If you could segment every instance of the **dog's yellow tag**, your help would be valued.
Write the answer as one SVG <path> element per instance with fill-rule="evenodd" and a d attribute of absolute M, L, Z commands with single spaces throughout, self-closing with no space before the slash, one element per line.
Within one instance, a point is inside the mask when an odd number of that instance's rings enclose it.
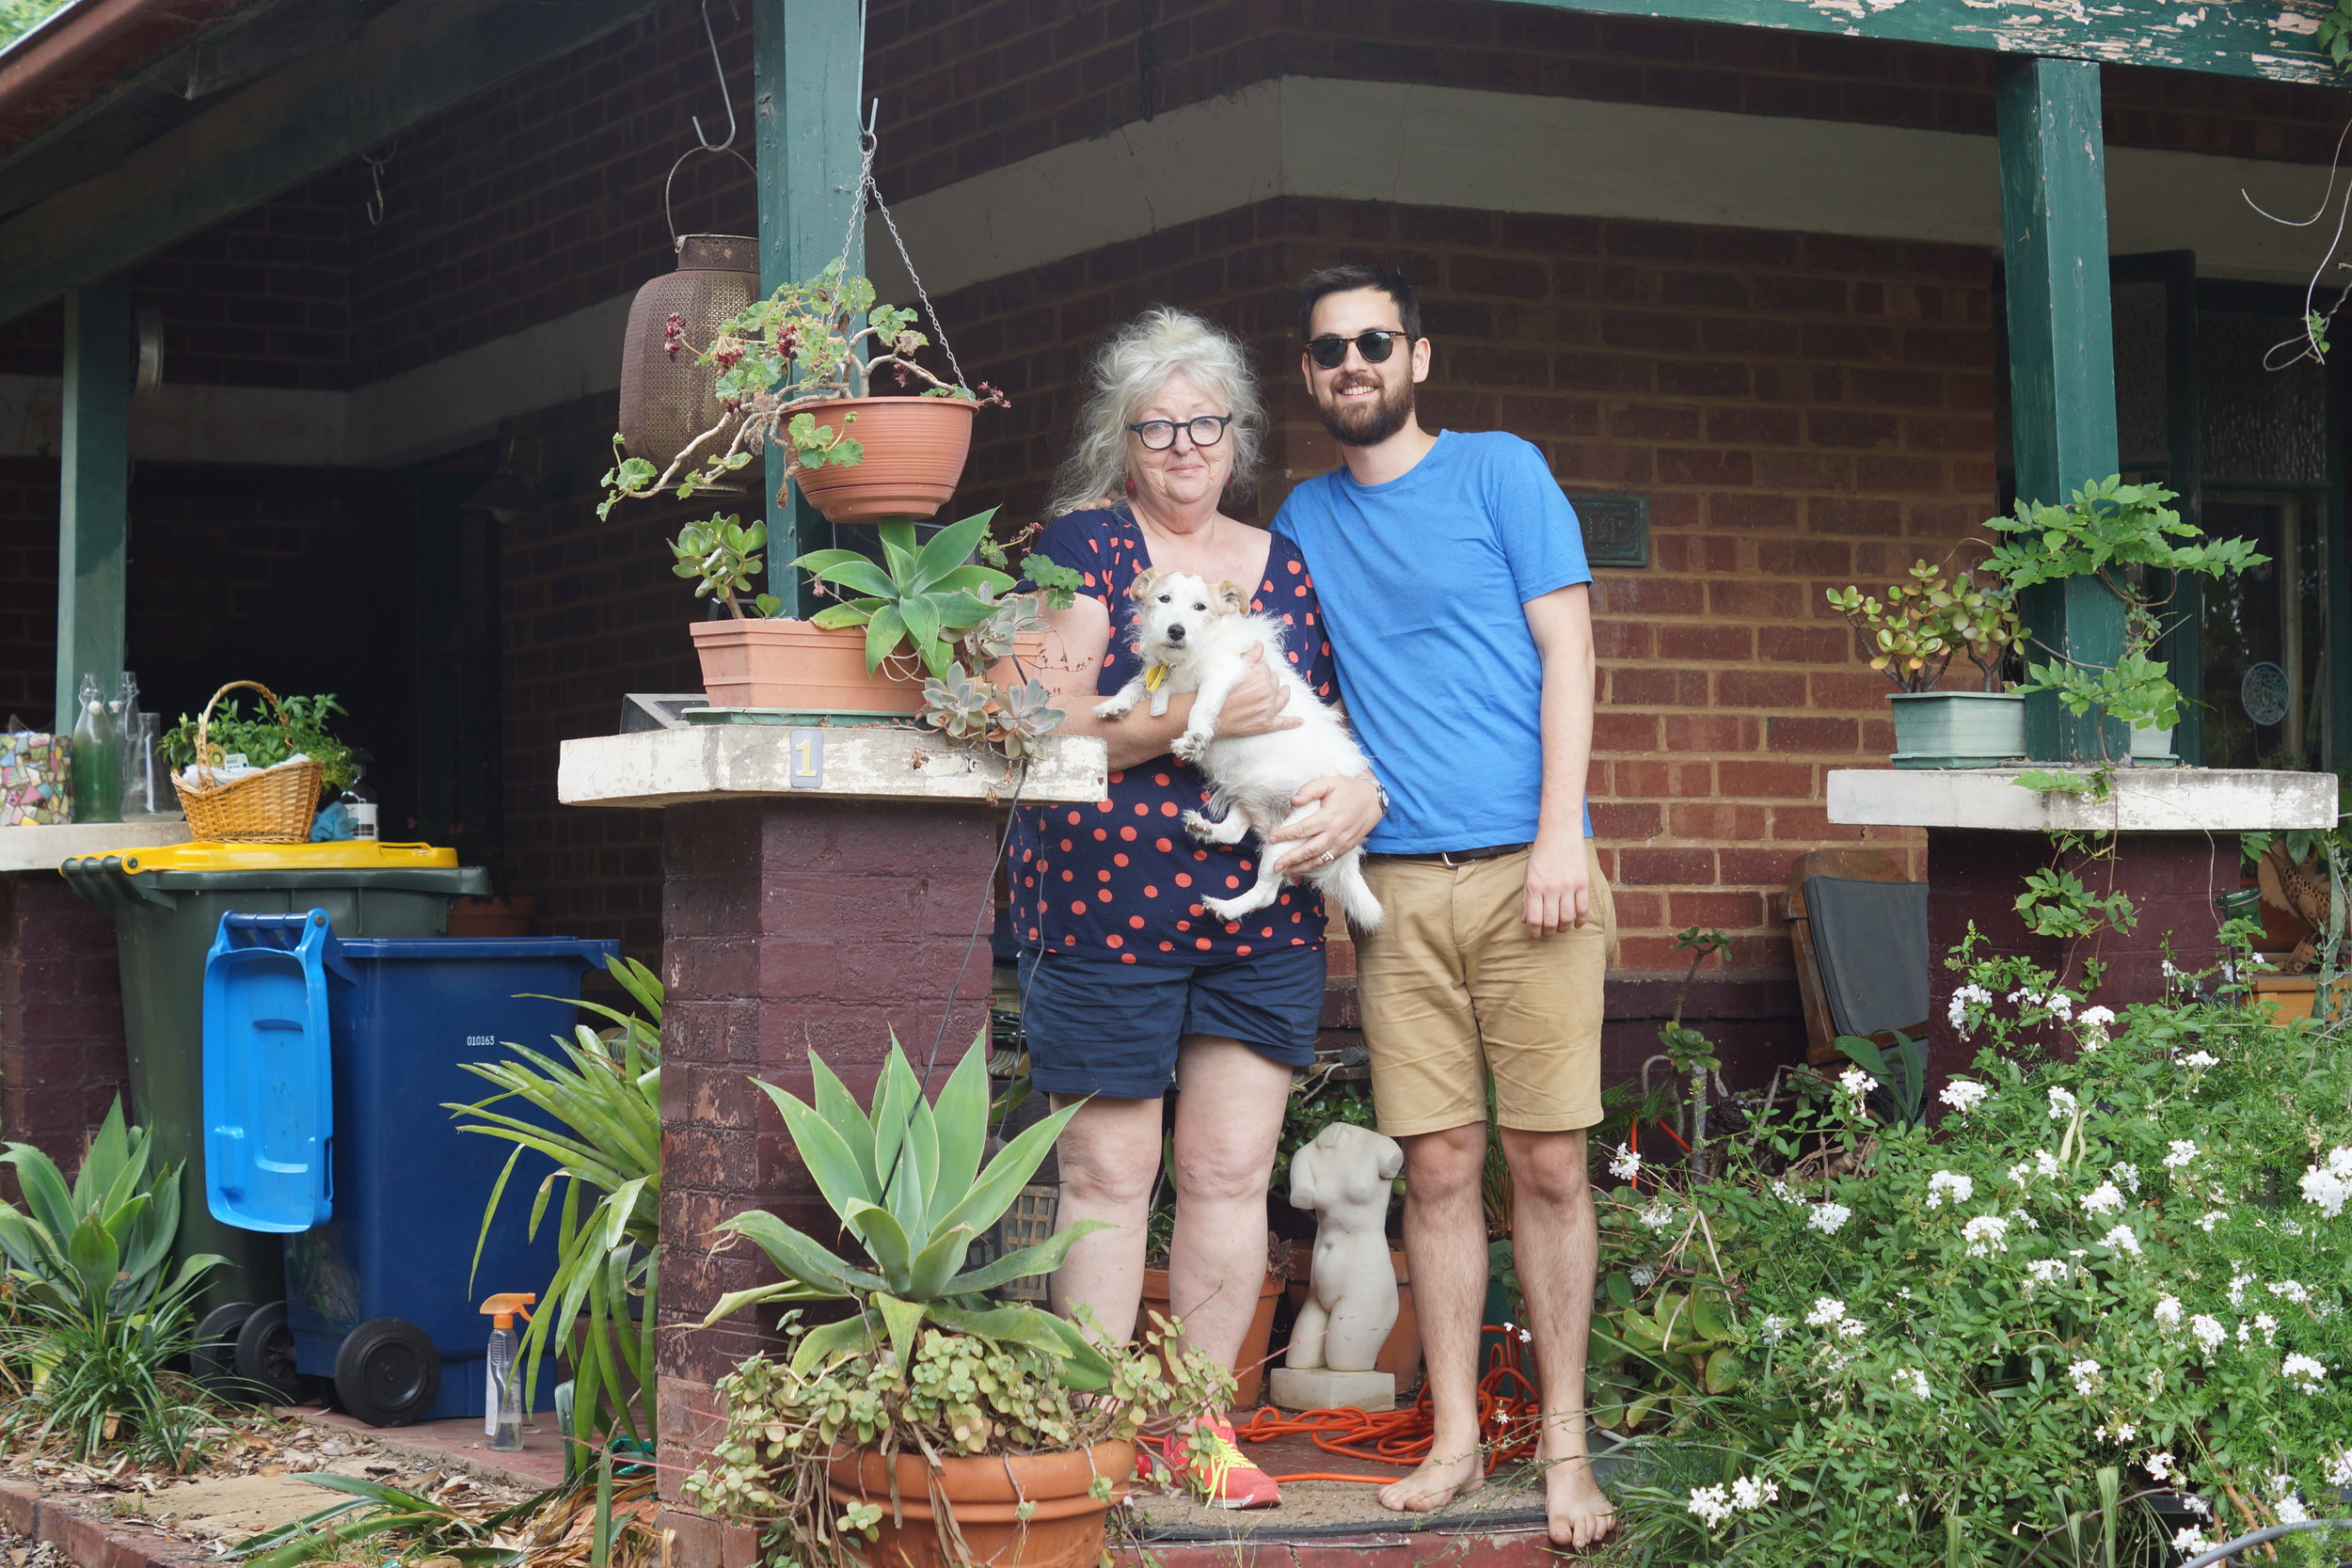
<path fill-rule="evenodd" d="M 1148 692 L 1156 692 L 1165 682 L 1168 674 L 1168 668 L 1164 664 L 1153 664 L 1143 673 L 1143 684 Z"/>

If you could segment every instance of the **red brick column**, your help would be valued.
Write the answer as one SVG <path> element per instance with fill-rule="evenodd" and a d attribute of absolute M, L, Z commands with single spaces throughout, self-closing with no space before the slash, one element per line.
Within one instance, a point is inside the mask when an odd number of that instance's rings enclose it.
<path fill-rule="evenodd" d="M 2106 966 L 2092 1001 L 2119 1010 L 2128 1003 L 2157 1000 L 2163 993 L 2162 965 L 2168 954 L 2185 970 L 2206 969 L 2214 960 L 2219 916 L 2214 898 L 2240 884 L 2234 835 L 2135 832 L 2115 835 L 2112 861 L 2061 852 L 2050 836 L 2036 832 L 1931 828 L 1928 859 L 1931 971 L 1931 1079 L 1935 1084 L 1966 1069 L 1978 1046 L 1960 1038 L 1947 1018 L 1949 996 L 1966 979 L 1945 963 L 1974 923 L 1980 957 L 2023 956 L 2079 986 L 2089 958 Z M 2030 872 L 2054 865 L 2075 872 L 2095 897 L 2121 891 L 2133 901 L 2137 926 L 2128 934 L 2104 928 L 2094 936 L 2071 942 L 2033 935 L 2014 908 Z"/>
<path fill-rule="evenodd" d="M 773 1278 L 759 1252 L 741 1242 L 713 1256 L 713 1227 L 746 1208 L 766 1207 L 823 1242 L 834 1239 L 838 1225 L 794 1157 L 780 1118 L 754 1078 L 806 1097 L 812 1049 L 865 1099 L 896 1031 L 919 1073 L 938 1040 L 933 1091 L 984 1023 L 991 975 L 985 919 L 1003 811 L 980 804 L 777 799 L 671 807 L 665 812 L 663 1152 L 661 1317 L 666 1326 L 698 1323 L 720 1294 Z M 705 1330 L 667 1326 L 660 1337 L 661 1496 L 675 1500 L 684 1475 L 707 1448 L 715 1381 L 751 1353 L 774 1346 L 769 1311 Z M 749 1531 L 719 1531 L 698 1517 L 672 1509 L 663 1523 L 677 1529 L 682 1568 L 749 1561 Z"/>
<path fill-rule="evenodd" d="M 110 914 L 77 898 L 55 872 L 0 873 L 0 1140 L 28 1142 L 48 1153 L 70 1172 L 77 1166 L 87 1135 L 101 1124 L 117 1094 L 127 1094 L 127 1071 L 114 920 Z M 0 1173 L 0 1195 L 17 1196 L 13 1172 Z"/>

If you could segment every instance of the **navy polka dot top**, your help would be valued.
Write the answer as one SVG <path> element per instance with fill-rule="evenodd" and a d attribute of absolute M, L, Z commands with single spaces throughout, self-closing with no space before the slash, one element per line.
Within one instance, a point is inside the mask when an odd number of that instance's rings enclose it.
<path fill-rule="evenodd" d="M 1208 788 L 1197 768 L 1166 755 L 1109 775 L 1109 799 L 1089 804 L 1026 808 L 1018 813 L 1011 849 L 1011 916 L 1022 944 L 1099 959 L 1153 963 L 1221 963 L 1274 948 L 1320 945 L 1326 925 L 1320 896 L 1310 888 L 1287 884 L 1277 902 L 1240 923 L 1217 923 L 1203 912 L 1203 896 L 1230 896 L 1254 882 L 1257 860 L 1254 839 L 1229 847 L 1200 844 L 1182 827 L 1182 813 L 1204 806 Z M 1150 562 L 1138 527 L 1124 510 L 1079 512 L 1055 520 L 1036 538 L 1035 551 L 1083 575 L 1081 593 L 1105 604 L 1112 639 L 1096 687 L 1101 697 L 1119 691 L 1141 668 L 1129 641 L 1134 610 L 1126 590 Z M 1312 690 L 1328 703 L 1336 690 L 1332 657 L 1311 579 L 1295 546 L 1274 535 L 1263 578 L 1249 608 L 1283 622 L 1285 656 Z"/>

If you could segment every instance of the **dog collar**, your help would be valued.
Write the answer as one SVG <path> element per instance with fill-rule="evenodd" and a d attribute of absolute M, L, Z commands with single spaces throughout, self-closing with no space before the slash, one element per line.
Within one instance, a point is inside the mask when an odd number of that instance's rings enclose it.
<path fill-rule="evenodd" d="M 1144 671 L 1143 681 L 1146 691 L 1156 692 L 1165 682 L 1169 673 L 1167 664 L 1154 664 Z"/>

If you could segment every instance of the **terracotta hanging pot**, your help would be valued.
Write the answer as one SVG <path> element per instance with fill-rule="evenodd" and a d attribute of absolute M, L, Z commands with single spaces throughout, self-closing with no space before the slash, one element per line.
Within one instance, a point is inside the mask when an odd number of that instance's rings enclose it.
<path fill-rule="evenodd" d="M 691 234 L 676 238 L 678 267 L 644 284 L 632 302 L 624 341 L 619 431 L 629 456 L 645 459 L 663 472 L 691 440 L 718 423 L 724 412 L 716 394 L 719 368 L 698 364 L 686 347 L 671 356 L 667 324 L 673 313 L 682 319 L 682 336 L 689 344 L 708 346 L 721 325 L 749 307 L 757 292 L 757 241 L 743 236 Z M 741 493 L 755 488 L 759 466 L 755 463 L 702 487 L 715 493 Z"/>
<path fill-rule="evenodd" d="M 916 397 L 869 397 L 832 401 L 804 409 L 821 429 L 841 430 L 843 414 L 853 414 L 845 430 L 863 448 L 862 461 L 843 467 L 831 465 L 797 471 L 793 477 L 810 502 L 833 523 L 874 522 L 887 516 L 930 517 L 953 496 L 968 455 L 976 404 L 964 399 Z"/>
<path fill-rule="evenodd" d="M 935 1503 L 945 1503 L 968 1551 L 972 1568 L 1093 1568 L 1103 1550 L 1104 1514 L 1109 1505 L 1089 1495 L 1098 1475 L 1120 1486 L 1134 1474 L 1135 1449 L 1130 1441 L 1108 1441 L 1087 1449 L 1027 1455 L 949 1457 L 934 1467 L 919 1454 L 900 1454 L 893 1463 L 874 1449 L 855 1449 L 828 1462 L 827 1491 L 835 1503 L 871 1502 L 883 1510 L 877 1542 L 867 1554 L 868 1561 L 896 1568 L 947 1568 L 949 1558 L 940 1547 Z M 892 1509 L 894 1465 L 898 1507 Z"/>

